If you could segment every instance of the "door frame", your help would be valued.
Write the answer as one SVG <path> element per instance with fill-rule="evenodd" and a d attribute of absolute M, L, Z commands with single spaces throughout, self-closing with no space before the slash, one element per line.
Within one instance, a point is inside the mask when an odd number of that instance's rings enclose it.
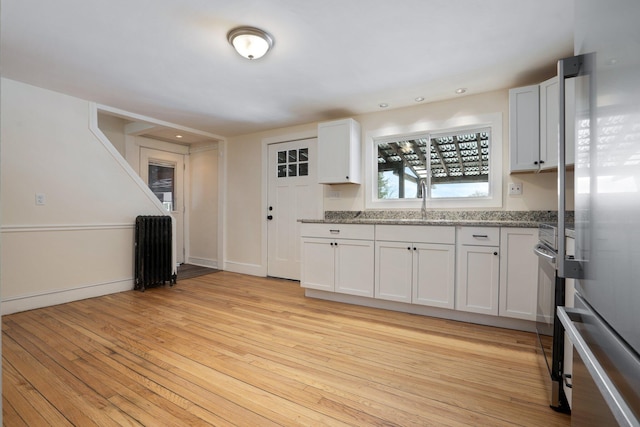
<path fill-rule="evenodd" d="M 268 199 L 269 163 L 268 149 L 269 145 L 274 144 L 309 139 L 317 138 L 318 133 L 317 128 L 310 130 L 285 134 L 273 137 L 266 138 L 262 140 L 262 184 L 261 207 L 261 234 L 262 238 L 261 247 L 261 266 L 257 275 L 267 277 L 268 273 L 268 239 L 267 222 L 266 218 L 268 214 Z M 323 191 L 323 196 L 318 206 L 318 219 L 321 219 L 324 212 L 324 188 Z"/>
<path fill-rule="evenodd" d="M 183 167 L 183 171 L 179 171 L 178 164 L 176 164 L 176 182 L 181 174 L 181 186 L 176 189 L 181 192 L 182 206 L 178 206 L 172 211 L 165 211 L 170 215 L 174 217 L 174 222 L 177 230 L 178 226 L 178 222 L 175 218 L 174 212 L 179 212 L 182 208 L 182 225 L 181 230 L 176 231 L 182 233 L 182 249 L 177 244 L 180 239 L 176 239 L 176 259 L 182 258 L 182 262 L 178 261 L 177 264 L 186 263 L 188 259 L 189 236 L 188 235 L 189 226 L 188 203 L 190 197 L 189 164 L 189 158 L 188 153 L 176 152 L 180 150 L 173 150 L 169 145 L 162 148 L 156 147 L 151 147 L 146 144 L 139 144 L 139 172 L 141 177 L 148 187 L 148 180 L 147 171 L 149 162 L 153 160 L 163 163 L 171 163 L 174 161 L 161 158 L 163 155 L 157 156 L 151 155 L 145 156 L 144 151 L 159 153 L 164 153 L 170 156 L 180 156 Z M 143 160 L 146 158 L 147 160 L 143 166 Z M 136 138 L 139 142 L 141 137 Z M 173 145 L 178 145 L 176 144 L 167 143 Z"/>

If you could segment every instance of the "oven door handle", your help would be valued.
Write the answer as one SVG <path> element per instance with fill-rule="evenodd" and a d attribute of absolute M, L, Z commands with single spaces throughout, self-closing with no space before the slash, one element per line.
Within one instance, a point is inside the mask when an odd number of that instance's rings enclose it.
<path fill-rule="evenodd" d="M 544 259 L 553 264 L 557 263 L 556 262 L 556 254 L 552 253 L 541 244 L 537 244 L 534 248 L 533 250 L 536 255 Z"/>

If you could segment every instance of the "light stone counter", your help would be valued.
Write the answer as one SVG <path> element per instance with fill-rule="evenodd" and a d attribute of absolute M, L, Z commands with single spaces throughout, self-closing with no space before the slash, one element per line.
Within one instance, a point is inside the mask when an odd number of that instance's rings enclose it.
<path fill-rule="evenodd" d="M 427 225 L 454 226 L 458 225 L 471 226 L 514 227 L 525 228 L 537 228 L 540 223 L 557 223 L 557 211 L 428 211 L 424 220 L 419 210 L 388 211 L 382 210 L 373 210 L 371 211 L 326 211 L 324 219 L 300 219 L 301 223 L 316 223 L 365 224 L 406 225 Z M 567 212 L 567 222 L 573 223 L 573 212 Z"/>

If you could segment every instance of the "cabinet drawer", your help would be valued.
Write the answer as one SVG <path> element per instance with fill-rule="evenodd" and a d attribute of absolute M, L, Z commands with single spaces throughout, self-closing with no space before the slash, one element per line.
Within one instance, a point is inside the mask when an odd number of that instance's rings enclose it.
<path fill-rule="evenodd" d="M 306 237 L 335 238 L 362 240 L 373 240 L 375 235 L 374 230 L 374 225 L 370 224 L 331 224 L 309 223 L 301 223 L 301 236 Z"/>
<path fill-rule="evenodd" d="M 487 246 L 499 246 L 500 240 L 500 227 L 458 227 L 458 243 L 464 245 Z"/>
<path fill-rule="evenodd" d="M 422 243 L 455 244 L 455 227 L 451 226 L 436 226 L 414 225 L 376 225 L 376 240 L 381 241 L 390 241 L 403 242 Z"/>

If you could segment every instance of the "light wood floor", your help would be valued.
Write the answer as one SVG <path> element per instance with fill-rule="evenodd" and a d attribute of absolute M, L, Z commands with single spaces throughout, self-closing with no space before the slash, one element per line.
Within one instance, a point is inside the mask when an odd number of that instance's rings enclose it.
<path fill-rule="evenodd" d="M 177 286 L 121 293 L 3 317 L 3 413 L 5 426 L 98 426 L 121 425 L 169 426 L 231 425 L 246 426 L 303 425 L 400 426 L 568 426 L 571 419 L 548 408 L 534 349 L 536 335 L 305 298 L 297 283 L 221 272 L 178 282 Z"/>

